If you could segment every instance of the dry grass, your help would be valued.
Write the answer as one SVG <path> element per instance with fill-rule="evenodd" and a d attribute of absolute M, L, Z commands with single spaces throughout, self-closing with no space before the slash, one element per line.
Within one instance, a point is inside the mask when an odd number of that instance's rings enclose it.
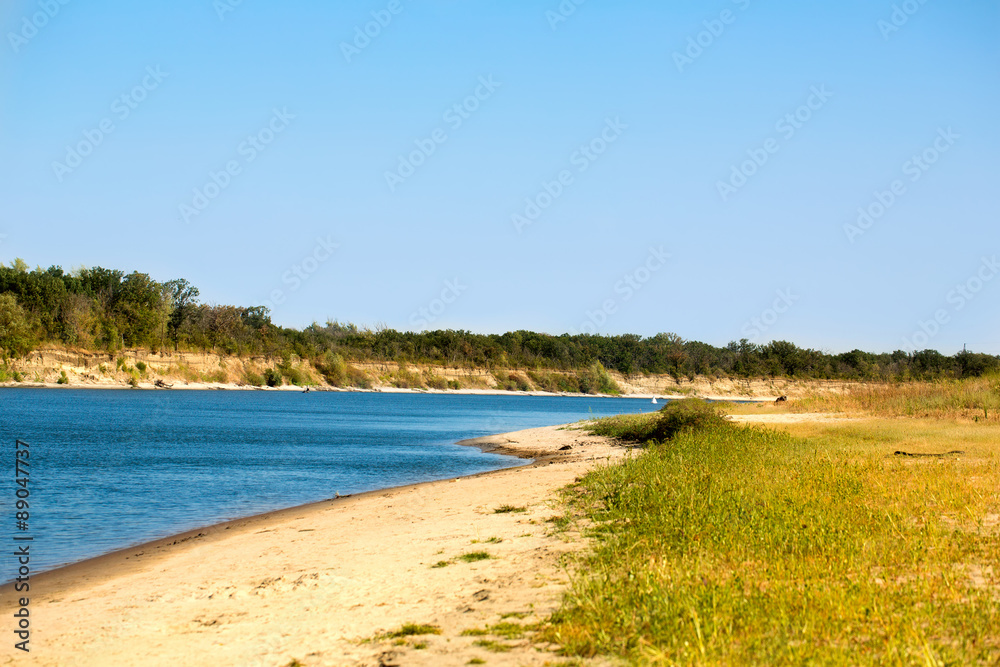
<path fill-rule="evenodd" d="M 787 410 L 797 412 L 836 412 L 873 415 L 888 417 L 931 417 L 990 421 L 1000 423 L 1000 376 L 993 375 L 980 378 L 931 382 L 919 382 L 872 384 L 853 387 L 840 394 L 816 394 L 788 402 Z"/>

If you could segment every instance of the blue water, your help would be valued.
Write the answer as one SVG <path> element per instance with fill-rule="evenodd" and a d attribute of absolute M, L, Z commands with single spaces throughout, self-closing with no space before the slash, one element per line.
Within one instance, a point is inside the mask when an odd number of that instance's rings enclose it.
<path fill-rule="evenodd" d="M 578 397 L 488 396 L 409 394 L 185 391 L 48 390 L 0 388 L 0 462 L 0 476 L 0 534 L 33 535 L 32 570 L 36 572 L 201 526 L 347 494 L 483 472 L 523 464 L 520 460 L 454 444 L 463 439 L 608 415 L 657 409 L 648 400 Z M 27 534 L 14 530 L 14 439 L 30 443 L 30 522 Z M 12 579 L 13 566 L 0 558 L 0 581 Z"/>

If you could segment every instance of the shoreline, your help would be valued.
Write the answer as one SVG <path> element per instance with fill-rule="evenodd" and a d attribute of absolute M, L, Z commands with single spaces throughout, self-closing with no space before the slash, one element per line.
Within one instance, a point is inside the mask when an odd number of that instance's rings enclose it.
<path fill-rule="evenodd" d="M 521 466 L 329 499 L 199 528 L 57 568 L 32 577 L 33 656 L 42 664 L 109 664 L 166 665 L 201 655 L 229 664 L 286 664 L 296 659 L 307 665 L 372 664 L 373 651 L 407 651 L 388 642 L 358 643 L 407 622 L 433 623 L 443 628 L 444 636 L 430 638 L 431 650 L 413 650 L 412 655 L 430 660 L 405 664 L 465 664 L 470 656 L 490 657 L 490 664 L 542 664 L 543 655 L 530 648 L 505 654 L 512 662 L 497 662 L 496 655 L 477 648 L 460 631 L 489 622 L 498 622 L 503 613 L 527 613 L 540 619 L 556 608 L 566 579 L 557 557 L 582 546 L 582 542 L 551 534 L 548 521 L 555 513 L 554 493 L 597 463 L 623 455 L 626 448 L 564 425 L 482 437 L 457 443 L 532 461 Z M 457 556 L 476 550 L 489 551 L 490 559 L 466 564 Z M 12 594 L 3 597 L 3 613 L 13 613 Z M 493 511 L 506 504 L 520 508 L 507 514 Z M 318 619 L 309 610 L 322 610 L 334 610 Z M 0 589 L 12 593 L 13 582 Z"/>
<path fill-rule="evenodd" d="M 289 385 L 278 387 L 241 386 L 229 383 L 200 383 L 178 384 L 165 388 L 157 387 L 151 383 L 140 383 L 138 387 L 132 387 L 126 384 L 71 384 L 15 382 L 1 382 L 0 389 L 46 389 L 67 390 L 71 389 L 136 391 L 253 391 L 298 393 L 358 393 L 454 395 L 510 396 L 599 398 L 677 400 L 688 398 L 696 398 L 712 401 L 767 403 L 774 402 L 776 396 L 763 397 L 715 395 L 666 394 L 658 393 L 606 394 L 591 394 L 564 392 L 550 392 L 538 390 L 526 391 L 510 391 L 499 389 L 417 389 L 386 387 L 370 389 L 330 387 L 312 387 L 306 392 L 304 387 Z"/>
<path fill-rule="evenodd" d="M 131 551 L 157 550 L 196 539 L 217 535 L 221 531 L 269 520 L 281 520 L 286 514 L 323 508 L 352 499 L 360 499 L 389 492 L 400 492 L 415 489 L 422 486 L 475 478 L 495 474 L 503 471 L 545 465 L 554 458 L 553 453 L 541 450 L 514 448 L 492 441 L 496 439 L 506 438 L 507 434 L 496 434 L 457 441 L 455 445 L 479 448 L 481 452 L 501 455 L 529 461 L 521 465 L 514 465 L 472 474 L 425 481 L 402 485 L 385 487 L 323 499 L 226 520 L 193 528 L 180 532 L 122 547 L 106 553 L 59 565 L 32 575 L 34 581 L 50 579 L 61 573 L 72 578 L 76 573 L 69 570 L 78 569 L 83 572 L 93 569 L 85 566 L 92 563 L 98 566 L 120 562 L 120 557 Z M 0 582 L 0 595 L 13 592 L 14 580 Z M 575 424 L 564 424 L 546 428 L 566 428 Z"/>

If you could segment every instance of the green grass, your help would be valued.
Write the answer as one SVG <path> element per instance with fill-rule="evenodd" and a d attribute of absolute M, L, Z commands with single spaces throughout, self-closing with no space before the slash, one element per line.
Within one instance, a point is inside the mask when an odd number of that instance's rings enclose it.
<path fill-rule="evenodd" d="M 451 561 L 441 560 L 443 561 L 439 561 L 431 566 L 431 568 L 441 568 L 446 567 L 452 564 Z"/>
<path fill-rule="evenodd" d="M 489 651 L 499 653 L 511 651 L 511 647 L 501 642 L 493 640 L 478 640 L 473 643 L 474 645 L 485 649 Z"/>
<path fill-rule="evenodd" d="M 512 513 L 522 513 L 527 511 L 527 507 L 522 507 L 514 506 L 509 504 L 505 504 L 496 508 L 494 511 L 495 514 Z"/>
<path fill-rule="evenodd" d="M 473 665 L 479 665 L 486 664 L 486 661 L 484 659 L 476 657 L 472 657 L 466 664 Z"/>
<path fill-rule="evenodd" d="M 860 664 L 993 665 L 1000 659 L 1000 597 L 998 591 L 1000 484 L 999 427 L 974 424 L 875 422 L 841 426 L 809 426 L 809 439 L 760 428 L 706 426 L 703 430 L 681 429 L 674 438 L 618 465 L 596 469 L 567 492 L 574 511 L 594 524 L 595 545 L 579 564 L 561 609 L 550 618 L 539 639 L 560 644 L 565 656 L 619 655 L 637 664 Z M 969 453 L 952 459 L 908 459 L 892 456 L 893 448 L 943 445 Z"/>
<path fill-rule="evenodd" d="M 397 630 L 383 635 L 384 638 L 401 638 L 413 636 L 430 635 L 441 635 L 441 629 L 437 626 L 426 624 L 420 624 L 406 623 Z"/>
<path fill-rule="evenodd" d="M 470 563 L 493 558 L 488 552 L 482 551 L 465 553 L 457 558 L 467 563 Z"/>
<path fill-rule="evenodd" d="M 460 636 L 485 636 L 489 634 L 487 630 L 482 628 L 468 628 L 470 629 L 463 630 L 460 634 Z"/>

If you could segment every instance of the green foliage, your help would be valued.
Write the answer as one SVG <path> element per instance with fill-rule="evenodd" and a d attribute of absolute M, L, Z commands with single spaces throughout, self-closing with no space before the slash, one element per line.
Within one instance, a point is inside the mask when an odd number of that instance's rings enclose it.
<path fill-rule="evenodd" d="M 266 381 L 265 377 L 247 369 L 244 373 L 244 381 L 247 385 L 259 387 L 264 385 Z"/>
<path fill-rule="evenodd" d="M 468 563 L 470 563 L 493 558 L 488 552 L 482 551 L 465 553 L 458 557 L 458 559 Z"/>
<path fill-rule="evenodd" d="M 448 388 L 448 381 L 441 377 L 432 373 L 426 373 L 423 382 L 428 388 L 440 390 L 444 390 Z"/>
<path fill-rule="evenodd" d="M 23 357 L 35 347 L 28 316 L 13 294 L 0 294 L 0 348 L 5 356 Z"/>
<path fill-rule="evenodd" d="M 141 361 L 138 361 L 135 366 L 139 371 L 141 373 L 146 373 L 147 369 L 148 368 L 146 363 Z"/>
<path fill-rule="evenodd" d="M 612 437 L 629 442 L 666 441 L 685 431 L 697 431 L 715 428 L 726 428 L 732 426 L 721 414 L 719 408 L 701 399 L 682 399 L 668 402 L 659 412 L 634 415 L 622 415 L 601 419 L 587 427 L 594 434 Z"/>
<path fill-rule="evenodd" d="M 69 384 L 69 379 L 67 375 L 65 370 L 61 370 L 60 376 L 57 380 L 57 384 L 62 385 Z"/>
<path fill-rule="evenodd" d="M 874 354 L 858 350 L 834 355 L 777 340 L 760 346 L 745 339 L 720 347 L 682 339 L 672 332 L 651 336 L 550 335 L 527 331 L 484 335 L 463 331 L 400 332 L 383 327 L 375 331 L 333 321 L 300 330 L 276 327 L 263 306 L 206 305 L 198 302 L 199 290 L 184 279 L 156 282 L 148 274 L 93 267 L 66 274 L 60 266 L 30 270 L 25 262 L 17 260 L 0 268 L 0 307 L 0 345 L 8 356 L 24 356 L 39 342 L 99 347 L 111 353 L 132 348 L 155 350 L 168 347 L 243 356 L 281 357 L 293 354 L 314 364 L 328 382 L 337 386 L 370 387 L 370 378 L 349 364 L 365 362 L 381 363 L 404 359 L 414 363 L 483 368 L 495 373 L 499 384 L 514 391 L 528 391 L 532 386 L 550 391 L 615 394 L 621 392 L 609 370 L 630 377 L 641 373 L 669 374 L 675 377 L 784 377 L 825 379 L 896 380 L 980 377 L 1000 369 L 1000 357 L 965 351 L 949 358 L 934 350 Z M 426 383 L 417 375 L 402 371 L 392 380 L 395 385 L 419 388 Z"/>
<path fill-rule="evenodd" d="M 281 387 L 284 383 L 283 376 L 280 370 L 273 368 L 264 370 L 264 380 L 268 387 Z"/>

